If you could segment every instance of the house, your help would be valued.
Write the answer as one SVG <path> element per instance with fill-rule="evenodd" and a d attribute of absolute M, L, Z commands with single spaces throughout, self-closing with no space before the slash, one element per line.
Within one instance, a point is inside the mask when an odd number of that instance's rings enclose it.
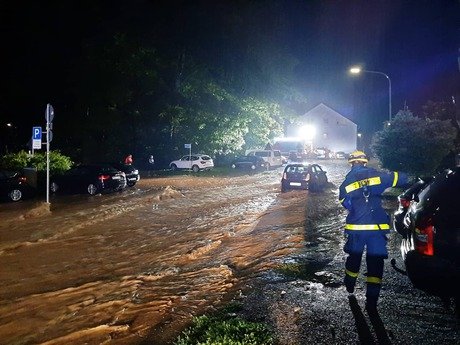
<path fill-rule="evenodd" d="M 297 123 L 288 126 L 286 136 L 289 137 L 300 137 L 299 129 L 308 125 L 315 130 L 314 134 L 308 139 L 312 148 L 325 148 L 335 152 L 343 151 L 349 153 L 357 149 L 357 125 L 339 113 L 322 103 L 321 103 L 303 115 L 299 116 Z"/>

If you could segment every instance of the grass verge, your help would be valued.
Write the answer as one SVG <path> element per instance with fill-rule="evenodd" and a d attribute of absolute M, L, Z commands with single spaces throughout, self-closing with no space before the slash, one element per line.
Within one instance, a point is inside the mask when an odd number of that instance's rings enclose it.
<path fill-rule="evenodd" d="M 248 321 L 237 316 L 235 312 L 242 307 L 239 304 L 231 303 L 222 310 L 212 315 L 206 315 L 195 317 L 192 322 L 192 325 L 181 333 L 174 343 L 174 345 L 231 345 L 270 345 L 274 344 L 274 340 L 270 330 L 265 324 Z"/>

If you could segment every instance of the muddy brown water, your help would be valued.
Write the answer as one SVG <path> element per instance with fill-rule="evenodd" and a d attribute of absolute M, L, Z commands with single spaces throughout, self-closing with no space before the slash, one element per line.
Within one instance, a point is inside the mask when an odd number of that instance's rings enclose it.
<path fill-rule="evenodd" d="M 277 259 L 290 255 L 304 246 L 305 201 L 309 192 L 302 191 L 280 194 L 280 169 L 257 174 L 226 177 L 202 177 L 194 175 L 142 179 L 136 187 L 123 192 L 92 197 L 80 196 L 57 196 L 51 198 L 51 207 L 32 201 L 26 203 L 1 205 L 0 246 L 0 342 L 7 344 L 139 344 L 147 339 L 160 344 L 165 328 L 169 335 L 181 329 L 192 317 L 220 304 L 229 294 L 235 293 L 241 284 L 252 276 L 273 266 Z M 331 181 L 342 179 L 346 163 L 340 168 L 328 174 Z"/>
<path fill-rule="evenodd" d="M 36 200 L 0 205 L 0 344 L 170 344 L 195 315 L 213 311 L 234 298 L 243 304 L 242 313 L 250 319 L 267 323 L 274 332 L 279 344 L 346 344 L 362 342 L 363 335 L 376 331 L 367 339 L 372 343 L 413 344 L 459 344 L 460 332 L 454 316 L 439 300 L 414 289 L 406 277 L 396 273 L 387 262 L 385 269 L 385 282 L 379 306 L 381 327 L 375 328 L 362 309 L 365 288 L 362 278 L 357 288 L 355 307 L 349 304 L 342 282 L 344 261 L 342 229 L 345 213 L 338 203 L 338 186 L 349 169 L 345 161 L 319 161 L 327 170 L 331 186 L 322 193 L 297 192 L 279 193 L 280 170 L 229 177 L 211 177 L 198 174 L 142 179 L 137 187 L 118 193 L 95 196 L 52 196 L 51 207 Z M 398 235 L 392 232 L 389 237 L 390 256 L 396 258 L 400 267 Z M 395 201 L 385 200 L 385 206 L 389 211 L 395 208 Z M 296 267 L 301 270 L 293 275 L 288 270 Z"/>

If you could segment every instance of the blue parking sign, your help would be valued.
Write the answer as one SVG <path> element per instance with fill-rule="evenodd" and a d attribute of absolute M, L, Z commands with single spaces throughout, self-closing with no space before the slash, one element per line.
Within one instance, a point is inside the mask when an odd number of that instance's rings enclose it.
<path fill-rule="evenodd" d="M 41 149 L 42 143 L 42 128 L 40 127 L 33 127 L 32 132 L 32 148 L 35 149 Z"/>
<path fill-rule="evenodd" d="M 40 127 L 33 127 L 33 131 L 32 129 L 33 137 L 32 135 L 33 140 L 41 140 L 42 138 L 42 128 Z"/>

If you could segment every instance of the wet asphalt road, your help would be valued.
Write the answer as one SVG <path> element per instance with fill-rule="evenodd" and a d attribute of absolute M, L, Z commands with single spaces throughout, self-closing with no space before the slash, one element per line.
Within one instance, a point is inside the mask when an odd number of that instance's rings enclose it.
<path fill-rule="evenodd" d="M 295 255 L 289 256 L 280 261 L 280 269 L 271 270 L 259 276 L 257 282 L 253 282 L 248 290 L 257 291 L 246 295 L 241 299 L 246 307 L 243 314 L 255 320 L 266 322 L 272 326 L 280 344 L 431 344 L 460 344 L 460 325 L 454 314 L 454 305 L 445 306 L 438 297 L 430 296 L 421 291 L 414 289 L 407 277 L 391 267 L 390 260 L 395 259 L 397 267 L 403 269 L 404 265 L 400 257 L 400 237 L 394 230 L 388 236 L 389 259 L 385 261 L 385 268 L 382 291 L 378 307 L 378 313 L 369 315 L 365 309 L 365 260 L 363 260 L 360 277 L 354 295 L 349 295 L 342 284 L 344 269 L 345 255 L 342 250 L 345 240 L 342 234 L 342 227 L 346 214 L 338 202 L 338 187 L 347 168 L 342 165 L 337 166 L 328 162 L 321 162 L 328 172 L 332 185 L 323 193 L 307 195 L 305 205 L 297 204 L 297 212 L 305 208 L 305 221 L 292 231 L 302 231 L 305 239 L 304 246 Z M 386 199 L 383 204 L 390 214 L 395 210 L 397 204 L 395 199 Z M 296 212 L 296 205 L 292 205 L 292 212 Z"/>

